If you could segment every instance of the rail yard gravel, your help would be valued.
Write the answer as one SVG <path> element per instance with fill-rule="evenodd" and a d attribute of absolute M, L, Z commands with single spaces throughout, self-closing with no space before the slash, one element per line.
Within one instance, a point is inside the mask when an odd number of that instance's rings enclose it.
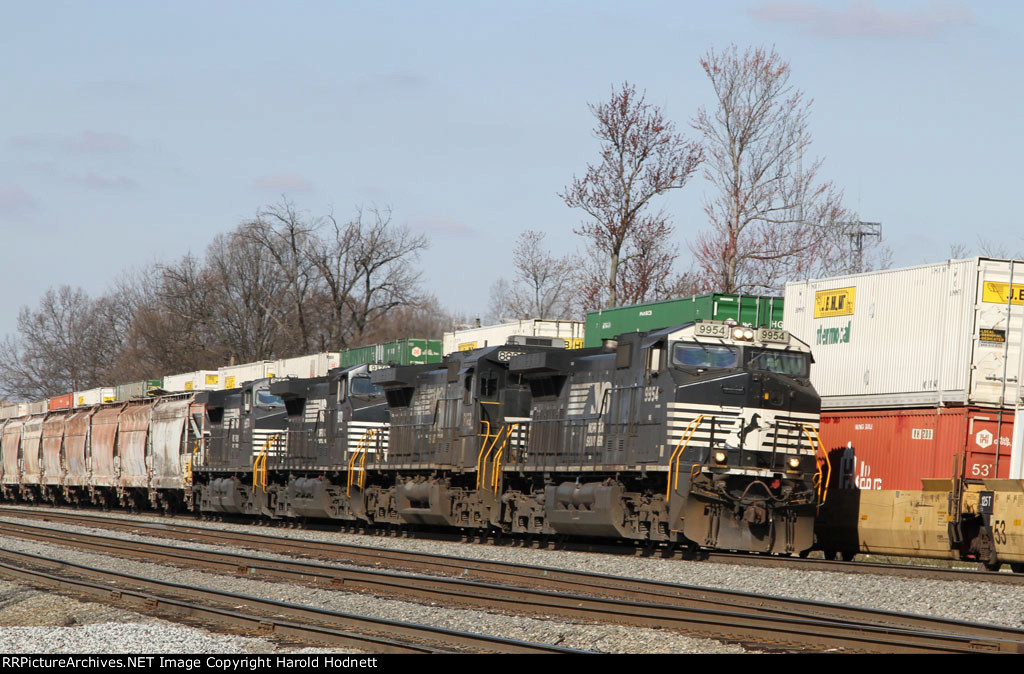
<path fill-rule="evenodd" d="M 1024 616 L 1018 608 L 1024 603 L 1024 588 L 1000 585 L 997 593 L 990 584 L 961 581 L 915 580 L 879 576 L 764 568 L 591 553 L 542 550 L 415 539 L 366 536 L 311 530 L 278 529 L 223 523 L 197 522 L 190 518 L 165 518 L 160 521 L 324 541 L 332 541 L 518 563 L 531 564 L 806 599 L 1024 628 Z M 188 583 L 330 608 L 334 610 L 437 625 L 460 630 L 494 633 L 513 638 L 604 652 L 627 653 L 743 653 L 739 646 L 698 638 L 691 638 L 669 631 L 569 622 L 559 619 L 542 619 L 389 600 L 349 593 L 190 571 Z M 50 555 L 125 572 L 181 581 L 180 569 L 11 539 L 4 544 L 13 549 Z M 33 651 L 38 638 L 27 634 L 22 646 L 0 642 L 5 652 Z M 104 533 L 174 545 L 185 545 L 163 539 Z M 13 624 L 3 615 L 6 609 L 0 606 L 0 624 Z M 95 608 L 100 616 L 111 609 Z M 232 648 L 226 641 L 220 651 Z M 65 527 L 72 530 L 90 531 L 77 527 Z"/>

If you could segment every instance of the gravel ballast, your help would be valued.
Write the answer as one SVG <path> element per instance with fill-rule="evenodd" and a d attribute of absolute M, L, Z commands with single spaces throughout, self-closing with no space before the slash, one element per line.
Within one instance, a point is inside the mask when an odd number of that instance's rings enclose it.
<path fill-rule="evenodd" d="M 221 523 L 197 522 L 190 518 L 167 518 L 160 521 L 319 540 L 437 553 L 463 557 L 540 565 L 797 598 L 1024 628 L 1024 617 L 1018 608 L 1024 603 L 1024 587 L 1000 586 L 995 593 L 991 584 L 960 581 L 918 580 L 880 576 L 738 566 L 725 564 L 519 548 L 414 539 L 363 536 L 311 530 L 278 529 Z M 8 538 L 5 547 L 57 557 L 109 569 L 328 608 L 333 610 L 441 626 L 465 631 L 494 633 L 511 638 L 613 653 L 744 653 L 739 646 L 685 636 L 669 631 L 583 623 L 502 614 L 498 612 L 458 609 L 209 573 L 179 569 Z M 3 652 L 30 650 L 40 637 L 26 634 L 21 646 L 0 642 Z M 193 547 L 211 547 L 105 532 L 102 534 Z M 0 608 L 0 624 L 14 624 L 5 616 L 9 607 L 6 601 Z M 227 643 L 217 652 L 233 652 Z"/>

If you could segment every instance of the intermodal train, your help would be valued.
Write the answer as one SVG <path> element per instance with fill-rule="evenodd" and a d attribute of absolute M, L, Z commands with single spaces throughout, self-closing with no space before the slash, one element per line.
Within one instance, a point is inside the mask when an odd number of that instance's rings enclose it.
<path fill-rule="evenodd" d="M 567 350 L 539 338 L 515 337 L 503 345 L 453 353 L 440 363 L 408 366 L 364 365 L 333 369 L 324 377 L 255 380 L 235 389 L 159 396 L 7 419 L 2 425 L 0 490 L 6 499 L 162 508 L 278 519 L 318 518 L 353 524 L 393 527 L 440 527 L 511 534 L 625 539 L 652 545 L 792 554 L 812 547 L 814 519 L 828 470 L 818 439 L 820 400 L 810 383 L 810 347 L 784 330 L 700 320 L 668 329 L 624 334 L 597 347 Z"/>

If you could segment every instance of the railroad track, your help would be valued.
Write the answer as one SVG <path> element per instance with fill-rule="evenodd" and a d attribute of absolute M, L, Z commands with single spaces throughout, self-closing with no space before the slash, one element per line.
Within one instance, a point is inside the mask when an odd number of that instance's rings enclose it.
<path fill-rule="evenodd" d="M 278 537 L 276 542 L 287 541 L 287 545 L 277 545 L 273 536 L 237 533 L 195 525 L 168 524 L 163 516 L 147 514 L 132 517 L 92 516 L 87 512 L 73 513 L 50 509 L 0 506 L 0 515 L 76 523 L 86 526 L 97 526 L 97 519 L 108 523 L 102 527 L 129 531 L 145 527 L 152 531 L 161 531 L 160 535 L 198 541 L 205 535 L 211 542 L 230 534 L 239 546 L 260 542 L 260 549 L 287 552 L 294 550 L 320 557 L 326 556 L 319 549 L 327 547 L 363 556 L 358 550 L 363 547 L 372 555 L 377 549 L 366 546 L 306 541 L 292 538 Z M 751 555 L 743 553 L 711 552 L 704 556 L 705 561 L 763 568 L 795 568 L 800 570 L 875 575 L 935 580 L 976 582 L 1011 585 L 1024 585 L 1024 574 L 870 562 L 849 562 L 809 558 Z M 664 555 L 641 548 L 627 548 L 628 552 L 623 553 L 623 546 L 600 544 L 577 543 L 560 545 L 559 549 L 615 554 L 648 555 L 654 558 L 684 558 L 684 553 L 677 551 Z M 444 534 L 436 536 L 423 534 L 424 538 L 459 541 L 467 538 Z M 405 537 L 418 537 L 414 532 L 404 532 Z M 252 525 L 248 520 L 237 524 Z M 379 536 L 367 535 L 371 540 Z"/>
<path fill-rule="evenodd" d="M 666 628 L 727 640 L 786 648 L 844 649 L 849 651 L 917 653 L 1024 652 L 1024 634 L 1022 630 L 743 593 L 576 572 L 338 544 L 316 544 L 314 551 L 305 550 L 301 540 L 205 530 L 216 537 L 212 542 L 265 548 L 286 544 L 288 554 L 298 551 L 320 553 L 329 550 L 333 558 L 372 564 L 389 564 L 462 576 L 456 579 L 373 570 L 345 568 L 303 561 L 272 559 L 219 551 L 154 544 L 6 522 L 0 525 L 6 535 L 180 565 L 309 584 L 318 584 L 412 599 L 600 621 Z M 193 528 L 180 525 L 142 525 L 118 522 L 116 527 L 159 536 L 170 530 L 179 537 L 197 535 Z M 465 580 L 469 576 L 490 582 Z"/>
<path fill-rule="evenodd" d="M 25 584 L 59 591 L 162 617 L 214 625 L 233 631 L 251 632 L 304 643 L 360 649 L 376 653 L 579 653 L 583 651 L 411 623 L 368 617 L 218 590 L 151 579 L 0 547 L 0 576 Z"/>

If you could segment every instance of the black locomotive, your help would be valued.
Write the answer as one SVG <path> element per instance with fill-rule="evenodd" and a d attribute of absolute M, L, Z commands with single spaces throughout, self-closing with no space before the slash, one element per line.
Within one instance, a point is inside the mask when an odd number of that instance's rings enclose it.
<path fill-rule="evenodd" d="M 205 439 L 192 471 L 188 499 L 201 511 L 246 513 L 274 517 L 311 517 L 400 526 L 439 526 L 468 530 L 628 539 L 660 544 L 779 553 L 797 553 L 812 547 L 819 467 L 815 451 L 820 401 L 809 381 L 810 353 L 807 345 L 781 330 L 699 322 L 647 333 L 629 333 L 601 347 L 569 351 L 515 337 L 510 344 L 451 354 L 442 364 L 398 367 L 364 366 L 331 371 L 328 377 L 257 382 L 240 391 L 209 393 L 201 431 Z"/>

